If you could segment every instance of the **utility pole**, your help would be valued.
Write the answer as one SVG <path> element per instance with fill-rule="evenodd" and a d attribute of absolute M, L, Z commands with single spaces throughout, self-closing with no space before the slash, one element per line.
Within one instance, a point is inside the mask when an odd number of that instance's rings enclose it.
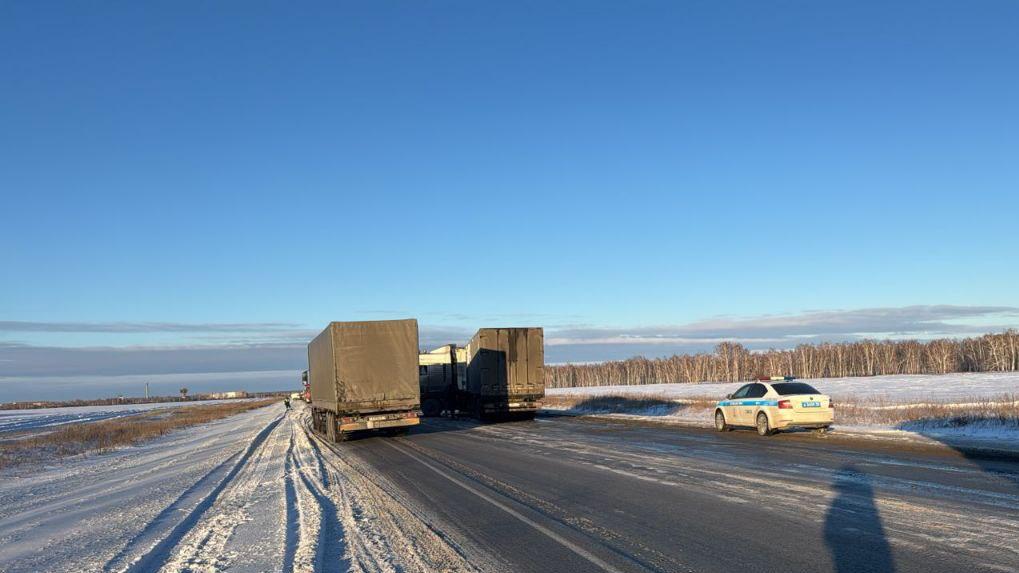
<path fill-rule="evenodd" d="M 145 384 L 145 396 L 146 400 L 148 400 L 150 396 L 149 389 L 149 384 L 147 381 Z"/>

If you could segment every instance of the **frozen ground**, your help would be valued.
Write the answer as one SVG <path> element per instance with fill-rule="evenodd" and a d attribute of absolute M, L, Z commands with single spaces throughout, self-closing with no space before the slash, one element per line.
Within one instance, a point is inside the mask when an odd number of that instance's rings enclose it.
<path fill-rule="evenodd" d="M 887 376 L 810 379 L 802 380 L 834 398 L 836 403 L 853 404 L 858 414 L 861 409 L 900 409 L 930 405 L 964 412 L 979 410 L 984 403 L 1012 404 L 1019 399 L 1019 373 L 964 373 L 940 375 L 893 375 Z M 744 383 L 700 383 L 696 384 L 665 384 L 548 389 L 548 396 L 581 399 L 578 405 L 571 408 L 551 406 L 550 410 L 568 410 L 575 414 L 608 415 L 703 426 L 712 425 L 712 411 L 710 407 L 684 403 L 699 400 L 718 400 L 739 388 Z M 977 420 L 961 425 L 926 420 L 917 422 L 888 424 L 870 421 L 838 424 L 838 407 L 836 413 L 836 426 L 839 431 L 882 435 L 887 437 L 943 440 L 957 438 L 991 441 L 1006 441 L 1019 445 L 1019 427 L 1001 424 L 997 419 Z M 655 399 L 661 401 L 650 405 L 635 403 L 633 408 L 627 408 L 626 403 L 610 412 L 602 404 L 585 405 L 583 398 L 622 396 L 635 399 Z"/>
<path fill-rule="evenodd" d="M 0 410 L 0 433 L 13 432 L 25 430 L 39 430 L 74 423 L 91 422 L 134 415 L 149 410 L 184 406 L 213 404 L 223 401 L 215 400 L 213 401 L 171 402 L 159 403 L 69 407 L 22 410 Z"/>
<path fill-rule="evenodd" d="M 45 470 L 0 473 L 0 570 L 6 573 L 48 571 L 206 572 L 211 571 L 416 571 L 471 570 L 459 553 L 385 491 L 384 482 L 361 476 L 356 461 L 326 454 L 304 427 L 303 410 L 285 413 L 281 405 L 266 407 L 208 424 L 178 431 L 144 445 L 82 460 L 67 460 Z"/>

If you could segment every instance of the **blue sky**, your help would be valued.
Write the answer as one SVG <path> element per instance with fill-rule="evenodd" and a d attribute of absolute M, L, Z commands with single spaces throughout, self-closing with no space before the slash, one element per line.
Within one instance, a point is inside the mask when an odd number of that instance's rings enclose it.
<path fill-rule="evenodd" d="M 29 379 L 45 377 L 298 370 L 303 340 L 329 321 L 418 316 L 426 342 L 457 340 L 483 325 L 544 324 L 554 361 L 601 359 L 702 349 L 723 337 L 763 346 L 863 336 L 954 336 L 1019 325 L 1016 214 L 1019 210 L 1019 44 L 1016 2 L 582 2 L 338 2 L 303 4 L 232 2 L 112 3 L 8 2 L 0 6 L 0 270 L 0 401 Z M 111 390 L 97 382 L 94 387 L 65 384 L 57 394 Z"/>

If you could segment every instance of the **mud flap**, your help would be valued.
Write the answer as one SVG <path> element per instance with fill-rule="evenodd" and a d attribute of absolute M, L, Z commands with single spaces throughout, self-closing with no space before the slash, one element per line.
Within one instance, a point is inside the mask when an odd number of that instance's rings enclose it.
<path fill-rule="evenodd" d="M 326 435 L 329 441 L 334 442 L 340 441 L 338 439 L 337 430 L 338 430 L 336 417 L 333 412 L 326 412 L 325 421 L 326 429 Z"/>

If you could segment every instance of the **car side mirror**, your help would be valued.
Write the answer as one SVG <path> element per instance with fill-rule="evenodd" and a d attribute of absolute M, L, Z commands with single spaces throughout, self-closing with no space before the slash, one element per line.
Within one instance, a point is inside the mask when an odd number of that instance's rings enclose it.
<path fill-rule="evenodd" d="M 726 395 L 726 399 L 732 399 L 733 395 L 733 393 L 732 395 L 731 393 Z"/>

